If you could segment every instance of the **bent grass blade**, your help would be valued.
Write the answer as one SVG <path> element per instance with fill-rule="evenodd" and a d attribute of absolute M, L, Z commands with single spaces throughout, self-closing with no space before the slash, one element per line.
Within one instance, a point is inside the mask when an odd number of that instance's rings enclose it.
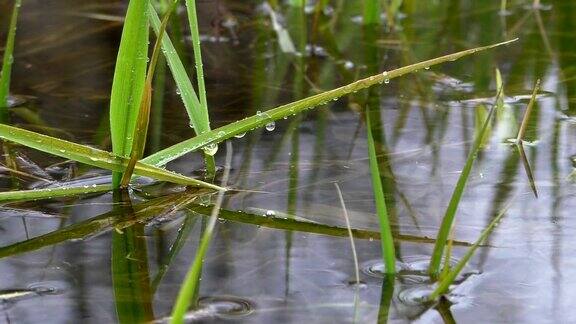
<path fill-rule="evenodd" d="M 463 57 L 510 43 L 518 39 L 513 40 L 467 50 L 443 56 L 382 73 L 360 80 L 341 87 L 318 94 L 266 111 L 256 115 L 224 126 L 205 133 L 199 134 L 195 137 L 176 144 L 152 155 L 142 160 L 142 162 L 158 166 L 163 165 L 188 153 L 199 149 L 208 145 L 217 144 L 236 135 L 244 133 L 264 126 L 269 123 L 325 104 L 348 94 L 382 83 L 386 80 L 395 78 L 435 65 L 459 59 Z"/>
<path fill-rule="evenodd" d="M 109 152 L 90 147 L 22 129 L 6 125 L 0 124 L 0 138 L 6 140 L 10 141 L 51 154 L 115 172 L 122 172 L 127 164 L 129 159 L 123 157 L 117 156 Z M 158 180 L 171 182 L 184 185 L 190 185 L 204 187 L 219 190 L 224 189 L 218 186 L 188 177 L 153 166 L 138 162 L 135 167 L 135 173 L 139 175 L 153 178 Z"/>

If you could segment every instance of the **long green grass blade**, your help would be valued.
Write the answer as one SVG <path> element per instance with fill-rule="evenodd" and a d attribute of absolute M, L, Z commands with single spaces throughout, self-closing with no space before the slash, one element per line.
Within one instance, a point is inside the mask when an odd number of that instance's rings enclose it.
<path fill-rule="evenodd" d="M 379 24 L 380 20 L 381 6 L 381 0 L 363 0 L 363 24 L 368 25 Z"/>
<path fill-rule="evenodd" d="M 219 143 L 236 135 L 245 133 L 256 128 L 262 127 L 269 123 L 325 104 L 348 94 L 382 83 L 386 80 L 395 78 L 432 66 L 450 61 L 456 60 L 465 56 L 514 42 L 516 39 L 509 41 L 462 51 L 403 67 L 366 78 L 341 87 L 318 94 L 260 113 L 256 115 L 221 127 L 174 145 L 156 153 L 142 160 L 142 162 L 158 166 L 163 165 L 188 153 L 199 149 L 208 145 Z"/>
<path fill-rule="evenodd" d="M 196 0 L 186 0 L 186 4 L 194 54 L 194 58 L 197 80 L 198 91 L 203 119 L 202 121 L 203 125 L 203 131 L 210 131 L 210 123 L 207 99 L 207 95 L 204 76 L 202 55 L 201 52 L 201 47 L 196 4 Z M 213 179 L 216 171 L 216 166 L 214 158 L 214 150 L 212 149 L 209 151 L 205 151 L 204 156 L 208 179 Z"/>
<path fill-rule="evenodd" d="M 506 213 L 511 204 L 509 204 L 491 221 L 489 225 L 481 234 L 477 241 L 471 246 L 463 257 L 454 267 L 438 284 L 433 292 L 426 298 L 431 301 L 436 299 L 447 291 L 458 275 L 473 256 L 475 252 L 483 243 L 488 237 L 499 223 L 502 218 Z"/>
<path fill-rule="evenodd" d="M 24 190 L 0 192 L 0 203 L 19 201 L 25 201 L 57 198 L 84 195 L 94 193 L 99 193 L 113 190 L 112 185 L 97 185 L 95 186 L 67 187 L 63 188 L 48 188 L 28 190 Z"/>
<path fill-rule="evenodd" d="M 147 11 L 149 0 L 130 0 L 125 20 L 115 69 L 110 102 L 110 123 L 113 152 L 118 156 L 128 157 L 131 151 L 134 131 L 139 112 L 140 100 L 143 94 L 148 56 L 148 22 Z M 119 187 L 120 183 L 122 170 L 115 172 L 114 179 L 114 185 Z"/>
<path fill-rule="evenodd" d="M 219 191 L 217 198 L 207 225 L 203 234 L 195 257 L 181 287 L 172 312 L 172 316 L 170 322 L 172 324 L 183 324 L 185 315 L 188 309 L 191 304 L 196 304 L 197 293 L 199 289 L 200 278 L 202 271 L 205 256 L 208 250 L 209 245 L 212 238 L 213 234 L 224 198 L 224 191 Z M 222 186 L 226 187 L 230 171 L 232 155 L 231 143 L 227 141 L 227 153 L 225 169 L 222 179 Z"/>
<path fill-rule="evenodd" d="M 164 34 L 172 12 L 173 12 L 179 0 L 174 0 L 164 17 L 154 47 L 150 64 L 149 64 L 144 87 L 138 111 L 136 123 L 132 138 L 132 145 L 130 155 L 130 160 L 123 174 L 121 181 L 121 187 L 127 187 L 131 179 L 134 168 L 137 161 L 142 158 L 145 149 L 150 117 L 150 112 L 152 101 L 152 85 L 161 47 L 161 40 Z"/>
<path fill-rule="evenodd" d="M 115 172 L 122 173 L 128 163 L 128 159 L 109 152 L 90 147 L 22 129 L 6 125 L 0 124 L 0 138 L 6 140 L 10 141 L 51 154 Z M 135 173 L 139 175 L 153 178 L 158 180 L 171 182 L 186 185 L 199 186 L 219 190 L 223 189 L 221 187 L 188 177 L 153 166 L 138 162 L 135 166 Z"/>
<path fill-rule="evenodd" d="M 13 55 L 15 42 L 15 38 L 17 26 L 18 15 L 21 4 L 21 0 L 15 0 L 11 18 L 10 23 L 2 64 L 2 69 L 0 75 L 0 111 L 5 111 L 5 109 L 8 105 L 8 96 L 10 87 L 11 79 L 11 73 L 13 61 Z"/>
<path fill-rule="evenodd" d="M 429 268 L 429 273 L 432 278 L 437 278 L 440 270 L 440 266 L 444 249 L 449 235 L 452 228 L 452 226 L 457 210 L 474 162 L 475 161 L 482 144 L 482 142 L 492 118 L 495 108 L 492 106 L 482 128 L 475 140 L 474 145 L 469 153 L 464 167 L 457 182 L 444 216 L 437 237 L 437 239 L 432 256 Z"/>
<path fill-rule="evenodd" d="M 204 122 L 209 129 L 209 120 L 207 98 L 204 76 L 202 56 L 201 51 L 199 30 L 196 7 L 196 0 L 185 0 L 192 39 L 192 41 L 197 80 L 198 92 L 203 115 L 204 115 Z"/>
<path fill-rule="evenodd" d="M 162 38 L 162 49 L 183 102 L 189 117 L 191 125 L 195 130 L 196 134 L 201 134 L 207 131 L 204 114 L 200 102 L 185 68 L 176 51 L 173 44 L 168 35 L 164 35 Z M 151 3 L 149 6 L 149 19 L 152 27 L 158 36 L 161 23 L 157 13 Z"/>
<path fill-rule="evenodd" d="M 385 198 L 384 191 L 380 174 L 378 161 L 376 151 L 376 145 L 374 139 L 372 130 L 371 111 L 366 111 L 366 122 L 368 149 L 370 172 L 376 207 L 378 217 L 380 226 L 382 255 L 387 275 L 395 273 L 395 265 L 396 261 L 394 244 Z"/>

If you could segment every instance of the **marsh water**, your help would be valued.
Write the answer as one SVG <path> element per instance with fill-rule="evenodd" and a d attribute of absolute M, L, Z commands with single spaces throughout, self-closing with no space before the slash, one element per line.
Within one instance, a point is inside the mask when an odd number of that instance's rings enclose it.
<path fill-rule="evenodd" d="M 513 44 L 402 77 L 231 140 L 233 149 L 230 184 L 236 190 L 227 194 L 211 245 L 203 265 L 199 307 L 187 313 L 188 321 L 208 323 L 372 323 L 376 322 L 461 323 L 570 323 L 576 321 L 576 244 L 574 157 L 576 153 L 576 2 L 546 0 L 536 9 L 527 1 L 510 1 L 507 14 L 500 13 L 500 1 L 406 1 L 394 27 L 362 25 L 360 1 L 333 1 L 320 13 L 311 5 L 301 12 L 285 4 L 273 10 L 265 1 L 199 1 L 210 114 L 213 128 L 376 73 L 456 51 L 519 37 Z M 101 323 L 128 322 L 144 313 L 145 318 L 165 322 L 194 255 L 213 200 L 205 192 L 144 180 L 122 204 L 115 203 L 112 193 L 4 205 L 0 209 L 0 321 L 12 323 Z M 108 122 L 109 95 L 126 1 L 53 1 L 25 0 L 21 9 L 14 62 L 10 119 L 14 125 L 101 148 L 110 149 Z M 475 136 L 497 94 L 495 68 L 502 72 L 506 105 L 497 114 L 462 197 L 454 230 L 454 263 L 496 215 L 507 208 L 503 220 L 467 266 L 449 295 L 438 304 L 423 304 L 417 299 L 431 289 L 425 272 L 437 230 Z M 1 182 L 3 190 L 28 189 L 71 184 L 88 186 L 109 181 L 109 173 L 13 145 L 20 173 L 15 176 L 3 168 Z M 157 79 L 148 148 L 151 153 L 194 135 L 168 69 L 159 69 L 163 78 Z M 395 278 L 384 278 L 367 150 L 365 108 L 381 118 L 372 126 L 387 203 L 393 222 L 400 272 Z M 508 139 L 515 138 L 536 79 L 543 80 L 524 143 L 527 163 Z M 194 152 L 169 164 L 168 169 L 200 177 L 204 176 L 202 156 Z M 355 265 L 335 182 L 342 190 L 358 252 L 361 283 L 355 283 Z M 192 72 L 191 46 L 183 19 L 179 45 Z M 5 37 L 12 1 L 0 1 L 1 40 Z M 225 145 L 215 154 L 219 166 L 224 166 Z M 531 186 L 526 169 L 532 169 L 537 198 Z"/>

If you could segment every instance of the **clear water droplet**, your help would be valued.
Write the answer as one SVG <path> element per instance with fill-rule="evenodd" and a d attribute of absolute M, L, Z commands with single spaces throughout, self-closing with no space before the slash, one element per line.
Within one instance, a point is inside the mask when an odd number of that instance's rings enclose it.
<path fill-rule="evenodd" d="M 216 144 L 208 144 L 202 148 L 204 152 L 208 155 L 213 156 L 217 153 L 218 149 L 218 145 Z"/>
<path fill-rule="evenodd" d="M 242 138 L 247 134 L 244 132 L 242 133 L 240 133 L 234 136 L 237 138 Z"/>
<path fill-rule="evenodd" d="M 267 131 L 274 131 L 276 126 L 275 122 L 273 121 L 269 123 L 265 125 L 265 127 Z"/>
<path fill-rule="evenodd" d="M 389 79 L 385 79 L 384 82 L 385 84 L 389 84 L 390 80 Z"/>
<path fill-rule="evenodd" d="M 276 216 L 276 212 L 272 210 L 267 210 L 265 214 L 265 216 L 269 217 L 273 217 Z"/>

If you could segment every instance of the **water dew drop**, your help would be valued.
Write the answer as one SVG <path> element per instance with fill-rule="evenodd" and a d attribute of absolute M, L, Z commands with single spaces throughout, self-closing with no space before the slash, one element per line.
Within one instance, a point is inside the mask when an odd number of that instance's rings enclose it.
<path fill-rule="evenodd" d="M 213 156 L 217 153 L 218 149 L 218 145 L 216 144 L 208 144 L 202 148 L 204 152 L 208 155 Z"/>
<path fill-rule="evenodd" d="M 276 216 L 276 212 L 272 210 L 267 210 L 265 214 L 265 216 L 269 217 L 273 217 Z"/>
<path fill-rule="evenodd" d="M 242 132 L 244 133 L 240 133 L 234 136 L 237 138 L 243 138 L 246 134 L 246 132 Z"/>
<path fill-rule="evenodd" d="M 265 125 L 265 127 L 267 131 L 274 131 L 276 126 L 274 121 L 271 122 Z"/>

